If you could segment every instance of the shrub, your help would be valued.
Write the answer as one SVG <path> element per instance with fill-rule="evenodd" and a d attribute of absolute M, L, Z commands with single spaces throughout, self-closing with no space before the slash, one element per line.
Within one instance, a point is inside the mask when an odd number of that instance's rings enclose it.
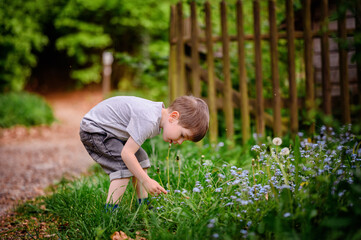
<path fill-rule="evenodd" d="M 12 93 L 0 94 L 0 128 L 8 128 L 15 125 L 31 126 L 44 124 L 49 125 L 55 120 L 51 107 L 39 96 L 32 94 L 24 92 L 18 93 Z"/>

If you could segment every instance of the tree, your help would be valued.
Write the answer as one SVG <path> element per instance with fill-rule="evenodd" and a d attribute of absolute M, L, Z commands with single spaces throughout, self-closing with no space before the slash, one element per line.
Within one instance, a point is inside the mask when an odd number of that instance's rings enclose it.
<path fill-rule="evenodd" d="M 42 32 L 41 26 L 39 23 L 39 13 L 43 12 L 44 8 L 39 1 L 5 0 L 3 0 L 0 9 L 0 71 L 0 92 L 11 91 L 17 91 L 22 90 L 27 79 L 31 73 L 31 68 L 36 65 L 36 52 L 41 50 L 47 44 L 48 39 Z"/>

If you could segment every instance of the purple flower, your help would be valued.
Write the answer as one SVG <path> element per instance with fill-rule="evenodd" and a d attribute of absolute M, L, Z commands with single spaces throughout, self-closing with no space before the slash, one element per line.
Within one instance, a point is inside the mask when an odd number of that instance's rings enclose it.
<path fill-rule="evenodd" d="M 213 236 L 213 238 L 218 238 L 219 236 L 219 234 L 215 233 L 211 236 Z"/>
<path fill-rule="evenodd" d="M 291 213 L 287 212 L 282 216 L 286 218 L 291 216 Z"/>
<path fill-rule="evenodd" d="M 225 175 L 221 174 L 218 174 L 218 178 L 219 177 L 223 179 L 225 178 Z"/>
<path fill-rule="evenodd" d="M 193 187 L 193 192 L 197 192 L 198 194 L 200 191 L 200 189 L 196 187 L 194 189 Z"/>

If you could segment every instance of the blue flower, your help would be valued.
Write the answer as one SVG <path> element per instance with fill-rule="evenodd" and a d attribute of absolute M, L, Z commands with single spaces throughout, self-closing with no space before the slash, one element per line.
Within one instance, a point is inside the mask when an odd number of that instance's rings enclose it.
<path fill-rule="evenodd" d="M 223 179 L 225 178 L 225 175 L 221 174 L 218 174 L 218 178 L 219 177 Z"/>
<path fill-rule="evenodd" d="M 246 235 L 247 235 L 248 231 L 247 233 L 247 230 L 242 229 L 240 232 L 241 234 Z"/>
<path fill-rule="evenodd" d="M 236 180 L 232 182 L 232 185 L 235 185 L 240 183 L 242 181 L 240 179 L 236 179 Z"/>
<path fill-rule="evenodd" d="M 282 216 L 286 218 L 291 216 L 291 213 L 287 212 Z"/>
<path fill-rule="evenodd" d="M 206 226 L 209 228 L 213 228 L 214 227 L 214 223 L 210 223 Z"/>
<path fill-rule="evenodd" d="M 200 190 L 199 188 L 195 187 L 194 189 L 193 187 L 193 192 L 198 192 L 199 194 Z"/>
<path fill-rule="evenodd" d="M 220 188 L 216 188 L 215 191 L 216 192 L 221 192 L 222 190 L 221 186 Z"/>
<path fill-rule="evenodd" d="M 250 149 L 253 151 L 261 151 L 261 150 L 260 146 L 256 145 L 255 145 Z"/>
<path fill-rule="evenodd" d="M 340 192 L 339 191 L 338 196 L 341 197 L 344 195 L 345 191 L 345 190 Z"/>

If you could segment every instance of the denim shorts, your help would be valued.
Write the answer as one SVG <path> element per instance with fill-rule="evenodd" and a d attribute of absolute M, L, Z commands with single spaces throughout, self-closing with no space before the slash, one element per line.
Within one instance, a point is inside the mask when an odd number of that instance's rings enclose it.
<path fill-rule="evenodd" d="M 80 138 L 85 148 L 89 154 L 95 162 L 99 163 L 104 170 L 109 176 L 111 181 L 115 179 L 127 178 L 133 176 L 134 176 L 128 169 L 121 157 L 121 153 L 124 146 L 125 142 L 120 140 L 113 135 L 106 132 L 96 133 L 90 133 L 80 130 Z M 140 147 L 135 155 L 139 163 L 143 169 L 149 168 L 151 166 L 150 163 L 149 158 L 145 150 Z"/>

